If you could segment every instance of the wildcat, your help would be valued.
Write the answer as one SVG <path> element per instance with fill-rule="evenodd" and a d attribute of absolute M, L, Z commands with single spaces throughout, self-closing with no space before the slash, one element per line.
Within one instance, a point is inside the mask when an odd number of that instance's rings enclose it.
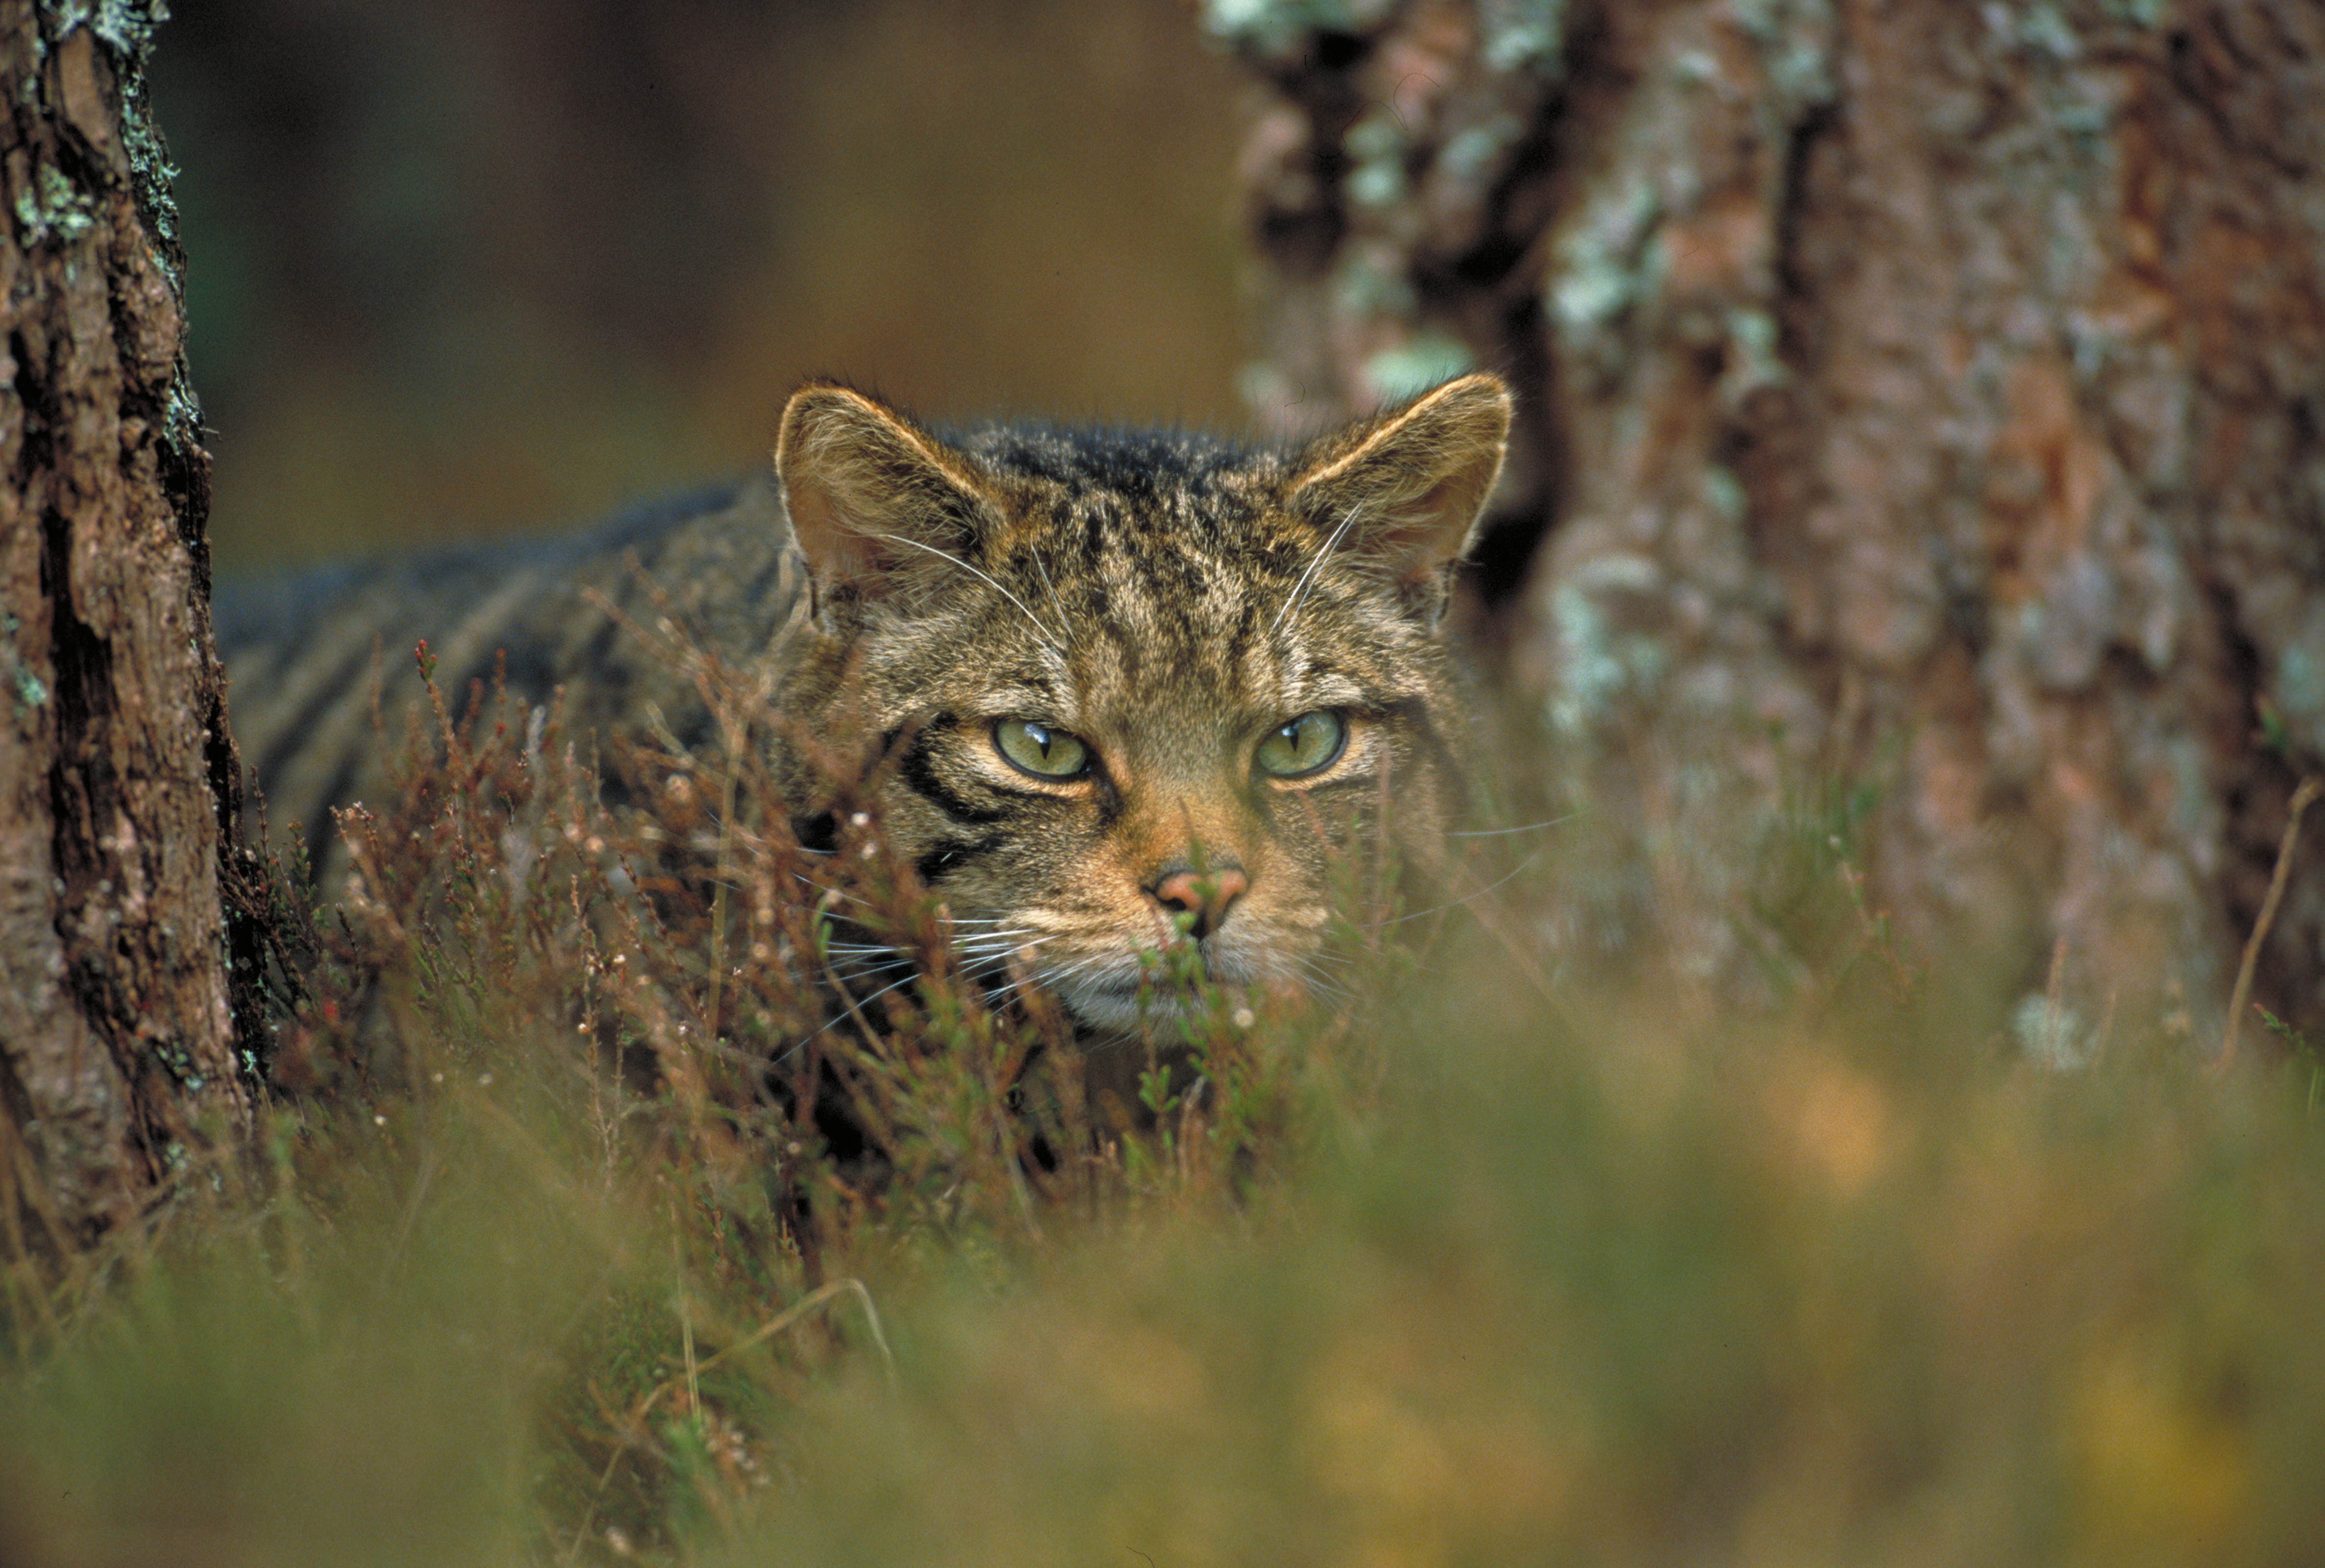
<path fill-rule="evenodd" d="M 1465 724 L 1440 628 L 1451 579 L 1502 465 L 1512 407 L 1500 381 L 1476 374 L 1447 383 L 1390 411 L 1293 448 L 1245 448 L 1201 436 L 1000 425 L 950 438 L 847 385 L 813 383 L 792 395 L 780 420 L 773 479 L 633 517 L 594 541 L 541 549 L 502 566 L 481 555 L 403 568 L 365 582 L 221 603 L 233 722 L 273 800 L 310 822 L 376 778 L 359 667 L 391 633 L 405 646 L 432 622 L 455 682 L 505 657 L 511 687 L 537 696 L 560 682 L 582 722 L 657 724 L 683 742 L 709 722 L 682 680 L 624 642 L 617 625 L 662 613 L 617 560 L 627 549 L 736 668 L 761 672 L 773 695 L 769 760 L 809 841 L 829 819 L 837 755 L 868 782 L 884 831 L 943 905 L 962 955 L 976 965 L 1018 964 L 1094 1036 L 1139 1033 L 1149 954 L 1187 944 L 1212 980 L 1230 989 L 1295 990 L 1329 921 L 1335 858 L 1391 849 L 1409 861 L 1431 861 L 1460 795 Z"/>

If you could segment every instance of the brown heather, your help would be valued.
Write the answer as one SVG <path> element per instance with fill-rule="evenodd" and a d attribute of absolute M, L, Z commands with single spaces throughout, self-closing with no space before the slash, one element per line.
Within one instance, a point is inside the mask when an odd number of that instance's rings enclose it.
<path fill-rule="evenodd" d="M 373 733 L 367 694 L 312 698 L 281 755 L 353 707 L 376 760 L 338 840 L 357 876 L 331 908 L 289 859 L 261 1168 L 214 1167 L 67 1288 L 31 1296 L 1 1257 L 0 1561 L 309 1563 L 1203 1563 L 1817 1562 L 2294 1563 L 2314 1558 L 2325 1379 L 2311 1305 L 2325 1287 L 2325 1068 L 2297 1038 L 2291 1070 L 2215 1076 L 2136 1019 L 2019 1019 L 2007 978 L 1902 945 L 1864 889 L 1861 782 L 1809 780 L 1782 816 L 1729 825 L 1753 871 L 1723 914 L 1766 958 L 1766 1011 L 1710 989 L 1606 987 L 1560 901 L 1589 872 L 1587 833 L 1459 838 L 1515 861 L 1441 942 L 1365 875 L 1436 831 L 1461 744 L 1432 628 L 1439 557 L 1490 474 L 1499 396 L 1474 382 L 1304 452 L 1241 457 L 1173 439 L 1143 494 L 1120 440 L 1005 432 L 949 444 L 837 388 L 810 391 L 786 420 L 784 468 L 820 583 L 811 606 L 767 494 L 677 508 L 623 525 L 653 590 L 599 541 L 528 577 L 527 616 L 484 613 L 506 576 L 411 568 L 365 586 L 391 648 L 429 633 L 437 665 L 412 733 Z M 1021 988 L 979 939 L 1057 905 L 1103 955 L 1152 945 L 1153 1027 L 1122 1042 L 1065 1013 L 1098 966 Z M 1376 1004 L 1280 1012 L 1265 980 L 1346 956 Z M 1011 544 L 1088 541 L 1097 570 L 1070 583 Z M 509 647 L 504 691 L 453 718 L 461 680 Z M 1261 916 L 1315 896 L 1337 911 L 1328 941 Z M 1322 666 L 1420 705 L 1348 698 L 1302 682 Z M 1544 752 L 1505 738 L 1497 778 L 1553 778 Z M 920 878 L 914 861 L 994 833 L 1005 843 Z M 998 724 L 971 700 L 1013 681 L 1030 694 Z M 1260 957 L 1221 942 L 1250 917 Z M 506 630 L 557 625 L 548 652 Z M 1209 983 L 1232 961 L 1261 983 Z"/>

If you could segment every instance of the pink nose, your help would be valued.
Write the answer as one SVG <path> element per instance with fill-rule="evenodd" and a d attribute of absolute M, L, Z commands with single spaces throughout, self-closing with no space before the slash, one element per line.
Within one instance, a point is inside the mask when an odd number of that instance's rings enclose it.
<path fill-rule="evenodd" d="M 1239 867 L 1228 866 L 1200 873 L 1191 870 L 1178 870 L 1162 877 L 1149 891 L 1166 914 L 1193 916 L 1190 934 L 1199 939 L 1209 936 L 1223 924 L 1233 904 L 1247 891 L 1250 880 Z"/>

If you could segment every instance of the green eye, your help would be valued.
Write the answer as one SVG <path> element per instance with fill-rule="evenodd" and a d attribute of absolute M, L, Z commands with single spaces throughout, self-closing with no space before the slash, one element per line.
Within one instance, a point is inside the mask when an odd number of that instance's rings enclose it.
<path fill-rule="evenodd" d="M 1260 742 L 1254 760 L 1261 771 L 1280 779 L 1294 779 L 1315 773 L 1338 760 L 1346 743 L 1347 727 L 1339 714 L 1328 710 L 1316 710 L 1299 715 L 1269 733 Z"/>
<path fill-rule="evenodd" d="M 995 746 L 1004 759 L 1021 770 L 1036 777 L 1050 779 L 1068 779 L 1086 771 L 1088 752 L 1083 742 L 1072 735 L 1028 720 L 1012 718 L 996 721 L 993 731 Z"/>

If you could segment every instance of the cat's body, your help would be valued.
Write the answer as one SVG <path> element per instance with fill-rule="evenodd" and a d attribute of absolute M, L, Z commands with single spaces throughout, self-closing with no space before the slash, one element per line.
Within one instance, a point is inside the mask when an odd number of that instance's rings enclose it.
<path fill-rule="evenodd" d="M 1499 382 L 1474 375 L 1437 389 L 1403 410 L 1294 450 L 1242 450 L 1198 437 L 1002 427 L 948 440 L 846 387 L 810 386 L 786 408 L 776 453 L 780 497 L 751 488 L 544 566 L 541 582 L 465 585 L 449 674 L 489 668 L 497 638 L 519 695 L 556 680 L 581 721 L 610 725 L 655 721 L 687 738 L 689 683 L 626 650 L 587 584 L 648 624 L 659 616 L 617 560 L 627 542 L 731 665 L 764 671 L 774 696 L 765 741 L 798 821 L 813 824 L 840 782 L 872 793 L 885 833 L 943 902 L 965 958 L 1043 982 L 1090 1031 L 1135 1033 L 1152 953 L 1186 943 L 1223 986 L 1296 990 L 1329 917 L 1336 864 L 1392 846 L 1423 861 L 1434 853 L 1458 793 L 1464 725 L 1439 626 L 1449 579 L 1497 473 L 1510 407 Z M 227 625 L 234 719 L 276 800 L 309 816 L 324 798 L 360 793 L 366 763 L 336 742 L 381 640 L 395 653 L 431 630 L 410 602 L 423 593 L 373 584 L 374 608 L 341 627 L 338 654 L 275 659 Z M 793 548 L 812 586 L 801 604 Z"/>
<path fill-rule="evenodd" d="M 667 614 L 743 668 L 780 658 L 783 629 L 804 601 L 805 581 L 772 478 L 720 485 L 636 510 L 597 530 L 558 540 L 484 546 L 402 560 L 348 564 L 292 576 L 226 583 L 213 604 L 218 643 L 230 677 L 229 715 L 243 759 L 257 774 L 274 828 L 298 824 L 318 849 L 332 843 L 330 807 L 382 798 L 404 715 L 421 695 L 414 644 L 427 641 L 440 687 L 461 706 L 475 685 L 505 675 L 511 694 L 533 706 L 563 690 L 569 734 L 657 727 L 690 744 L 708 736 L 710 723 L 690 675 L 635 628 L 653 628 Z"/>

